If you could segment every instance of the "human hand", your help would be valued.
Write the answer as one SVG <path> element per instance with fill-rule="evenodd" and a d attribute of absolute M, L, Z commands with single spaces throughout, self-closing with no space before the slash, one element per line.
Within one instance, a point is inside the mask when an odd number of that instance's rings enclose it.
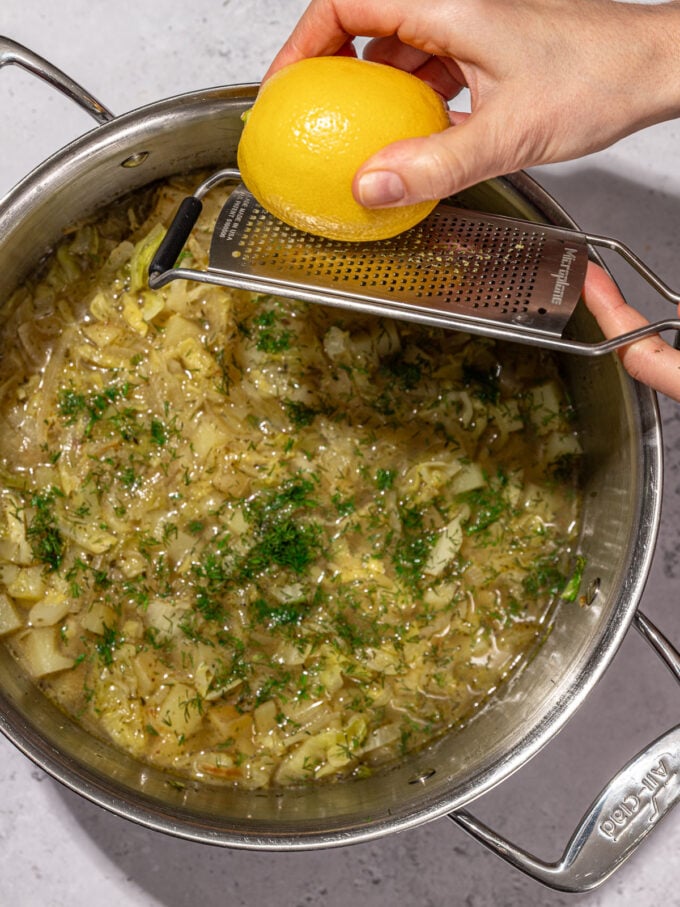
<path fill-rule="evenodd" d="M 529 166 L 573 158 L 604 147 L 639 128 L 680 114 L 680 55 L 676 54 L 680 32 L 680 3 L 652 6 L 601 0 L 461 0 L 313 0 L 265 76 L 304 57 L 350 52 L 353 36 L 372 36 L 364 55 L 374 61 L 388 63 L 417 74 L 449 100 L 466 87 L 471 91 L 471 116 L 451 113 L 452 128 L 437 135 L 394 143 L 373 156 L 358 170 L 352 187 L 357 200 L 369 207 L 409 204 L 450 195 L 480 181 Z"/>
<path fill-rule="evenodd" d="M 680 351 L 669 345 L 658 334 L 635 342 L 619 350 L 619 355 L 625 368 L 632 377 L 680 402 Z M 647 320 L 636 310 L 626 303 L 611 277 L 597 264 L 590 262 L 587 271 L 583 295 L 586 305 L 597 321 L 605 337 L 611 338 L 647 325 Z"/>
<path fill-rule="evenodd" d="M 373 37 L 363 55 L 368 59 L 397 66 L 422 78 L 447 99 L 453 99 L 465 86 L 470 90 L 471 116 L 450 112 L 452 127 L 439 135 L 396 143 L 375 154 L 358 170 L 353 187 L 357 200 L 370 207 L 404 204 L 451 195 L 479 181 L 530 166 L 575 158 L 604 147 L 642 127 L 680 115 L 680 2 L 655 6 L 594 0 L 431 0 L 426 4 L 404 0 L 313 0 L 264 77 L 304 57 L 353 52 L 353 36 Z M 635 377 L 680 402 L 680 353 L 656 335 L 619 351 L 625 368 Z M 590 264 L 583 297 L 606 337 L 612 337 L 648 323 L 641 314 L 626 304 L 614 282 L 598 265 Z"/>

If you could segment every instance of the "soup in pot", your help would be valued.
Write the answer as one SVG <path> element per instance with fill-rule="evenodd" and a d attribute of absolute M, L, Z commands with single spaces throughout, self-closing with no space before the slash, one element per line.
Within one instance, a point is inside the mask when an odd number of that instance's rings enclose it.
<path fill-rule="evenodd" d="M 136 757 L 181 775 L 253 788 L 364 775 L 462 725 L 525 663 L 548 629 L 552 606 L 559 597 L 575 599 L 578 587 L 579 443 L 568 398 L 549 353 L 460 333 L 180 280 L 154 292 L 146 284 L 147 265 L 179 200 L 194 185 L 178 178 L 153 189 L 140 202 L 118 204 L 95 222 L 80 225 L 65 238 L 37 277 L 4 304 L 0 381 L 0 631 L 21 664 L 65 712 Z M 214 192 L 184 254 L 191 266 L 206 267 L 212 225 L 224 197 Z"/>

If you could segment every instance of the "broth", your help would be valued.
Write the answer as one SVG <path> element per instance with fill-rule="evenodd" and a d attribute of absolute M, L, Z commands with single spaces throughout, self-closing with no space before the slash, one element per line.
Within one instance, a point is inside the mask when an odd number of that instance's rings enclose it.
<path fill-rule="evenodd" d="M 194 184 L 177 178 L 149 191 L 143 202 L 120 205 L 66 237 L 39 278 L 19 290 L 5 306 L 0 371 L 0 630 L 20 662 L 63 710 L 140 759 L 191 777 L 256 788 L 365 774 L 464 723 L 527 659 L 547 630 L 549 612 L 557 597 L 576 598 L 580 565 L 574 553 L 578 529 L 578 437 L 555 362 L 548 353 L 458 333 L 195 283 L 175 282 L 156 292 L 146 287 L 146 268 L 175 207 Z M 217 191 L 206 200 L 204 214 L 184 253 L 192 266 L 206 267 L 211 228 L 223 200 Z"/>

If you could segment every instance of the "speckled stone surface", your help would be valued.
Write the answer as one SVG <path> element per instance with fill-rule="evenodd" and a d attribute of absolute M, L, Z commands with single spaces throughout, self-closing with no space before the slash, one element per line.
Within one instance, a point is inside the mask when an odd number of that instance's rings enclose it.
<path fill-rule="evenodd" d="M 553 893 L 533 883 L 481 848 L 446 819 L 371 843 L 325 852 L 274 854 L 222 850 L 169 838 L 112 816 L 55 783 L 2 738 L 0 742 L 0 904 L 21 907 L 72 907 L 91 903 L 103 907 L 130 907 L 202 905 L 305 907 L 309 905 L 376 907 L 380 905 L 494 907 L 573 904 L 602 907 L 680 905 L 680 811 L 670 815 L 629 862 L 604 887 L 580 897 Z M 257 81 L 304 6 L 303 0 L 178 0 L 97 3 L 80 0 L 2 0 L 0 32 L 26 44 L 65 69 L 117 113 L 181 92 L 220 84 Z M 680 689 L 638 636 L 631 631 L 602 681 L 560 735 L 526 767 L 472 807 L 476 814 L 519 843 L 547 859 L 557 858 L 584 810 L 617 767 L 677 721 Z M 672 284 L 680 287 L 680 122 L 656 127 L 578 163 L 542 168 L 534 174 L 585 229 L 621 236 Z M 51 153 L 93 125 L 84 114 L 52 90 L 12 66 L 0 71 L 0 103 L 3 114 L 0 195 Z M 680 628 L 678 530 L 680 526 L 680 408 L 660 399 L 664 430 L 666 482 L 661 532 L 642 607 L 679 646 Z M 630 298 L 660 313 L 667 304 L 657 300 L 634 279 L 621 281 Z"/>

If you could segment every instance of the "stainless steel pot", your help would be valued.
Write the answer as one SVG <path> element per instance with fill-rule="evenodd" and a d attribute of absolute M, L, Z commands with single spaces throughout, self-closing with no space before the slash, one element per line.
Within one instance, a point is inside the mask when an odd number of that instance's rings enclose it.
<path fill-rule="evenodd" d="M 613 779 L 585 817 L 559 862 L 547 865 L 502 840 L 461 808 L 522 766 L 561 729 L 604 672 L 633 622 L 680 680 L 680 656 L 637 609 L 651 561 L 659 519 L 662 472 L 660 424 L 653 392 L 627 378 L 615 356 L 586 361 L 566 355 L 561 362 L 576 408 L 585 451 L 585 487 L 581 547 L 588 560 L 583 584 L 589 605 L 561 604 L 555 612 L 552 629 L 535 658 L 463 731 L 449 735 L 381 775 L 369 779 L 305 789 L 248 792 L 210 788 L 197 783 L 179 783 L 89 735 L 56 708 L 19 671 L 7 652 L 0 647 L 0 730 L 45 771 L 75 791 L 115 813 L 152 828 L 196 841 L 240 848 L 301 850 L 365 841 L 447 815 L 511 863 L 549 886 L 566 890 L 585 890 L 606 879 L 680 798 L 680 727 L 654 742 Z M 64 228 L 115 199 L 161 177 L 192 169 L 233 165 L 241 127 L 240 114 L 251 105 L 257 86 L 232 86 L 173 97 L 117 117 L 52 65 L 9 39 L 0 39 L 0 65 L 19 64 L 57 87 L 90 112 L 100 125 L 59 151 L 32 172 L 0 202 L 0 300 L 6 298 L 60 236 Z M 487 211 L 573 227 L 565 212 L 531 179 L 523 173 L 481 184 L 465 193 L 465 203 Z M 585 339 L 595 339 L 599 332 L 585 308 L 577 312 L 576 331 Z"/>

